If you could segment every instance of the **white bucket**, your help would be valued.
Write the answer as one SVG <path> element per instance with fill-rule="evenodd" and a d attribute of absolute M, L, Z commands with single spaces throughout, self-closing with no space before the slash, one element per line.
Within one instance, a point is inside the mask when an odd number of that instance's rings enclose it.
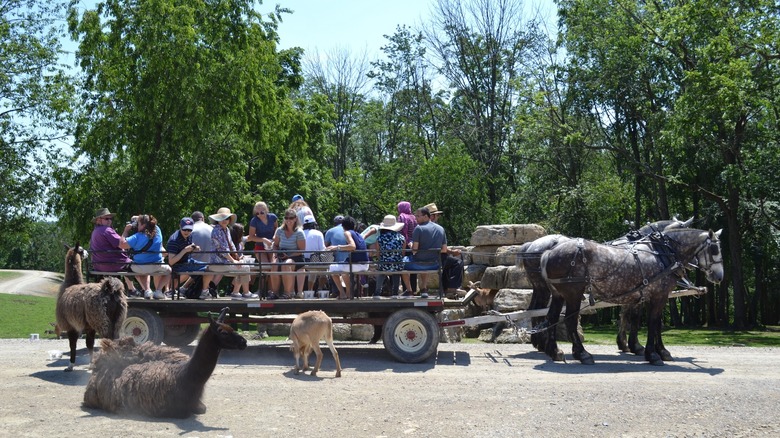
<path fill-rule="evenodd" d="M 329 291 L 325 290 L 321 290 L 323 291 L 318 291 L 317 290 L 318 298 L 328 298 L 329 294 Z"/>
<path fill-rule="evenodd" d="M 29 339 L 31 342 L 35 341 L 39 341 L 39 334 L 37 333 L 33 333 L 31 334 Z"/>
<path fill-rule="evenodd" d="M 304 298 L 307 299 L 313 299 L 315 295 L 315 292 L 312 290 L 305 290 L 304 293 Z"/>

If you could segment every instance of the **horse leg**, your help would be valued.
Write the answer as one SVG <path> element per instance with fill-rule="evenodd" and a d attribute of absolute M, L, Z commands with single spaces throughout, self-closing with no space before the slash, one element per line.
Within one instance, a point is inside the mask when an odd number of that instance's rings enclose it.
<path fill-rule="evenodd" d="M 579 314 L 581 304 L 581 300 L 577 297 L 574 299 L 568 299 L 566 305 L 567 305 L 566 318 L 565 320 L 567 332 L 569 339 L 572 343 L 572 353 L 574 358 L 578 360 L 583 364 L 590 365 L 594 364 L 594 360 L 592 355 L 586 351 L 584 347 L 577 331 L 578 321 L 577 315 Z"/>
<path fill-rule="evenodd" d="M 540 286 L 534 284 L 532 297 L 529 306 L 529 310 L 540 309 L 546 308 L 550 300 L 550 292 L 546 285 Z M 531 335 L 531 344 L 539 351 L 544 351 L 547 338 L 545 330 Z M 532 327 L 536 327 L 546 319 L 538 317 L 532 319 Z"/>
<path fill-rule="evenodd" d="M 72 371 L 75 364 L 76 356 L 76 349 L 77 343 L 80 333 L 75 330 L 70 330 L 67 332 L 69 341 L 70 353 L 69 366 L 64 371 L 68 372 Z"/>
<path fill-rule="evenodd" d="M 555 361 L 564 361 L 564 354 L 562 350 L 558 348 L 557 343 L 555 326 L 560 318 L 560 314 L 564 301 L 562 296 L 553 296 L 547 316 L 545 334 L 546 334 L 545 353 Z"/>
<path fill-rule="evenodd" d="M 631 352 L 637 355 L 644 355 L 645 348 L 639 343 L 638 336 L 638 332 L 641 325 L 642 311 L 642 304 L 637 303 L 629 306 L 629 312 L 628 316 L 630 329 L 628 341 L 628 346 Z"/>
<path fill-rule="evenodd" d="M 651 365 L 663 365 L 664 363 L 662 357 L 656 352 L 658 340 L 660 339 L 661 321 L 664 304 L 666 297 L 662 297 L 660 300 L 656 299 L 651 302 L 651 308 L 648 320 L 648 331 L 647 342 L 645 350 L 645 358 Z"/>
<path fill-rule="evenodd" d="M 662 340 L 662 322 L 661 324 L 661 328 L 659 329 L 656 341 L 656 351 L 664 361 L 672 361 L 674 360 L 671 354 L 665 347 Z"/>
<path fill-rule="evenodd" d="M 628 322 L 628 318 L 629 306 L 623 305 L 620 310 L 619 323 L 619 328 L 616 340 L 618 350 L 625 353 L 630 351 L 627 341 L 627 337 L 626 335 Z"/>

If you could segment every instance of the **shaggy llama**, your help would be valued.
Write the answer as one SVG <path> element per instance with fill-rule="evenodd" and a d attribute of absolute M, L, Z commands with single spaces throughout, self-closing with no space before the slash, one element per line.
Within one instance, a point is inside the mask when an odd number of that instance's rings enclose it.
<path fill-rule="evenodd" d="M 209 325 L 202 333 L 191 358 L 177 349 L 148 342 L 138 345 L 129 337 L 116 341 L 104 339 L 101 344 L 101 350 L 95 358 L 93 373 L 86 387 L 83 406 L 90 408 L 96 408 L 115 413 L 139 414 L 156 417 L 186 418 L 192 415 L 205 413 L 206 407 L 201 400 L 205 385 L 215 369 L 219 354 L 222 349 L 244 350 L 248 342 L 223 321 L 229 309 L 225 307 L 215 322 L 209 312 Z"/>
<path fill-rule="evenodd" d="M 336 363 L 336 377 L 341 377 L 341 368 L 339 356 L 333 343 L 333 339 L 332 320 L 325 312 L 317 310 L 311 310 L 298 315 L 293 321 L 291 325 L 289 337 L 292 341 L 291 349 L 295 358 L 295 374 L 300 373 L 299 360 L 302 356 L 303 367 L 303 371 L 308 370 L 308 357 L 313 350 L 316 356 L 316 362 L 311 375 L 315 377 L 319 370 L 323 358 L 323 354 L 319 346 L 320 340 L 324 338 L 333 356 Z"/>
<path fill-rule="evenodd" d="M 65 277 L 58 294 L 56 306 L 56 327 L 59 332 L 67 332 L 70 349 L 70 364 L 64 371 L 72 371 L 76 358 L 76 345 L 81 333 L 86 334 L 86 345 L 91 358 L 93 353 L 96 332 L 100 333 L 102 337 L 112 339 L 118 335 L 127 313 L 127 304 L 122 282 L 115 278 L 107 278 L 98 283 L 84 283 L 82 275 L 82 259 L 87 252 L 77 244 L 72 248 L 68 248 L 65 260 Z"/>

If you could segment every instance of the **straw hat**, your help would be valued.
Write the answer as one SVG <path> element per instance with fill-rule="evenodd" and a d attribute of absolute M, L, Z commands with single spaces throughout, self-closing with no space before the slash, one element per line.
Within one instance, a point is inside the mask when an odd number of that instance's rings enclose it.
<path fill-rule="evenodd" d="M 438 209 L 435 203 L 432 203 L 425 205 L 425 207 L 423 207 L 428 209 L 430 214 L 442 214 L 445 212 L 438 210 Z"/>
<path fill-rule="evenodd" d="M 383 220 L 379 227 L 380 230 L 384 229 L 385 230 L 391 230 L 396 232 L 400 231 L 403 227 L 404 223 L 397 222 L 396 217 L 392 215 L 386 215 Z"/>
<path fill-rule="evenodd" d="M 226 219 L 230 218 L 230 224 L 233 224 L 237 218 L 236 214 L 231 213 L 230 209 L 225 207 L 221 207 L 217 212 L 217 213 L 209 216 L 209 219 L 215 222 L 220 222 Z"/>
<path fill-rule="evenodd" d="M 108 208 L 101 208 L 97 210 L 96 209 L 95 215 L 92 220 L 92 223 L 95 223 L 98 218 L 105 217 L 110 217 L 112 218 L 116 215 L 112 213 L 111 214 Z"/>

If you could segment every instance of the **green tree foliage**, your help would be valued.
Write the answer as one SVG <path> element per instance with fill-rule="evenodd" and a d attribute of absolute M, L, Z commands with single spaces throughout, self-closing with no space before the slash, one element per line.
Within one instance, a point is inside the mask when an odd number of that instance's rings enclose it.
<path fill-rule="evenodd" d="M 19 249 L 22 240 L 26 239 L 36 217 L 50 216 L 50 212 L 44 209 L 47 191 L 51 184 L 51 170 L 56 162 L 59 150 L 57 141 L 67 135 L 70 129 L 69 118 L 73 88 L 64 68 L 58 61 L 61 51 L 60 38 L 64 31 L 57 24 L 64 14 L 61 7 L 54 1 L 0 0 L 0 188 L 0 249 L 0 259 Z"/>
<path fill-rule="evenodd" d="M 123 218 L 139 212 L 151 213 L 162 220 L 164 232 L 174 228 L 180 216 L 195 209 L 211 212 L 224 205 L 246 215 L 258 195 L 281 196 L 273 187 L 290 187 L 311 163 L 296 166 L 297 157 L 306 156 L 309 124 L 318 122 L 293 105 L 289 88 L 300 85 L 299 48 L 277 53 L 276 24 L 285 10 L 277 9 L 267 20 L 254 10 L 254 0 L 229 2 L 211 1 L 138 0 L 130 1 L 107 0 L 81 14 L 71 5 L 68 22 L 73 37 L 79 41 L 77 59 L 83 72 L 83 106 L 76 137 L 74 167 L 59 172 L 59 204 L 63 220 L 83 236 L 88 232 L 89 214 L 99 207 L 106 206 Z"/>

